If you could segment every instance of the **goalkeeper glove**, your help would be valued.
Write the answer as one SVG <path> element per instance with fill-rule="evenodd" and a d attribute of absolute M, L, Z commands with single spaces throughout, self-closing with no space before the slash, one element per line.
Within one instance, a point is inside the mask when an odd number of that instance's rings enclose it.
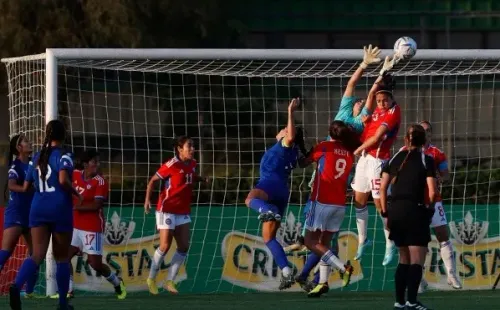
<path fill-rule="evenodd" d="M 377 47 L 372 48 L 372 45 L 369 45 L 367 49 L 366 45 L 363 50 L 364 50 L 363 62 L 360 65 L 361 68 L 365 69 L 371 64 L 379 63 L 382 60 L 378 57 L 382 51 Z"/>

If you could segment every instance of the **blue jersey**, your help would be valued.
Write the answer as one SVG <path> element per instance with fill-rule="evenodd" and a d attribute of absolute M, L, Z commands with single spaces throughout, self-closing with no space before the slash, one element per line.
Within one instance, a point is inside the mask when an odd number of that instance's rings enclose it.
<path fill-rule="evenodd" d="M 36 154 L 29 169 L 26 180 L 32 183 L 35 189 L 35 192 L 31 208 L 30 217 L 30 227 L 35 227 L 48 224 L 54 226 L 55 231 L 72 231 L 72 194 L 62 188 L 59 182 L 59 171 L 66 170 L 71 180 L 73 169 L 73 163 L 71 154 L 59 147 L 53 147 L 48 162 L 47 173 L 44 181 L 41 177 L 41 172 L 38 166 L 39 153 Z"/>
<path fill-rule="evenodd" d="M 294 145 L 295 146 L 288 147 L 284 145 L 283 139 L 282 139 L 268 149 L 262 158 L 260 164 L 260 180 L 270 180 L 286 184 L 290 175 L 292 170 L 297 166 L 298 156 L 298 147 Z"/>
<path fill-rule="evenodd" d="M 17 226 L 28 227 L 30 209 L 33 197 L 33 193 L 32 191 L 24 193 L 10 191 L 8 205 L 5 211 L 4 228 L 7 228 L 13 226 Z M 22 186 L 29 169 L 29 164 L 24 163 L 17 158 L 12 164 L 8 172 L 8 180 L 15 180 L 17 185 Z"/>

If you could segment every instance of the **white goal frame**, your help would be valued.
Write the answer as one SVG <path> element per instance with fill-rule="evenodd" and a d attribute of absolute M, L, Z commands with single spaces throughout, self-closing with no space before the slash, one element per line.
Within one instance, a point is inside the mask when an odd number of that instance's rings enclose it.
<path fill-rule="evenodd" d="M 362 49 L 110 49 L 106 48 L 102 49 L 83 48 L 79 49 L 55 48 L 49 48 L 42 54 L 29 56 L 1 59 L 5 63 L 33 59 L 45 61 L 45 123 L 58 118 L 58 98 L 57 94 L 58 84 L 58 60 L 191 60 L 195 61 L 210 60 L 235 61 L 240 60 L 255 61 L 330 61 L 334 60 L 341 61 L 361 61 L 363 54 Z M 483 50 L 477 49 L 462 50 L 430 49 L 420 49 L 411 61 L 438 61 L 442 62 L 451 61 L 495 61 L 500 62 L 500 49 Z M 46 290 L 48 296 L 57 293 L 57 285 L 55 279 L 55 272 L 50 246 L 47 254 L 46 275 Z M 393 54 L 393 50 L 385 49 L 381 53 L 382 57 Z"/>

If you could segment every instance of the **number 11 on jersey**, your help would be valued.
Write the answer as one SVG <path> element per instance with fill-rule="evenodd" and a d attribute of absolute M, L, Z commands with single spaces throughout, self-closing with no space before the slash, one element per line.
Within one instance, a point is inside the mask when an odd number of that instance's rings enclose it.
<path fill-rule="evenodd" d="M 185 184 L 192 184 L 193 178 L 193 174 L 189 173 L 190 174 L 185 174 Z"/>

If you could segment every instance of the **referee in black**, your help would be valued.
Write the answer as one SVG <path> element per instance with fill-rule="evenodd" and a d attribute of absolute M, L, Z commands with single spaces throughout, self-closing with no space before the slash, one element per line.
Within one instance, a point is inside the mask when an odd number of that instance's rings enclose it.
<path fill-rule="evenodd" d="M 436 173 L 433 159 L 422 152 L 426 137 L 423 127 L 415 124 L 409 127 L 405 136 L 405 143 L 407 150 L 401 151 L 394 155 L 390 161 L 386 163 L 382 171 L 380 196 L 382 211 L 382 215 L 388 218 L 387 225 L 390 232 L 390 238 L 399 249 L 399 262 L 395 274 L 396 302 L 393 309 L 412 309 L 425 310 L 429 309 L 417 301 L 418 286 L 421 280 L 428 244 L 431 240 L 429 226 L 434 212 L 433 205 L 437 190 L 436 179 Z M 407 289 L 407 299 L 404 297 Z"/>

